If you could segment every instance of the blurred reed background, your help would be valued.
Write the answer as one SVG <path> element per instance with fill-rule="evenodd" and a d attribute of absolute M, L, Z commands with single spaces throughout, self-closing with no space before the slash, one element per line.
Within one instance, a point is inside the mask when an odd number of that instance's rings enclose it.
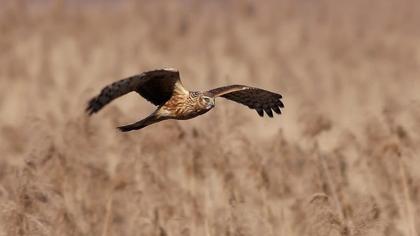
<path fill-rule="evenodd" d="M 194 0 L 164 1 L 0 0 L 0 235 L 300 235 L 397 235 L 418 236 L 420 231 L 420 24 L 420 2 L 412 0 L 375 0 L 337 1 L 333 0 L 203 1 Z M 179 68 L 185 87 L 202 90 L 233 83 L 260 87 L 282 93 L 286 107 L 281 117 L 260 119 L 255 112 L 219 98 L 216 108 L 205 115 L 189 121 L 166 121 L 129 134 L 118 133 L 113 127 L 138 120 L 153 110 L 153 106 L 134 94 L 117 100 L 90 119 L 84 113 L 86 102 L 108 83 L 143 71 L 162 67 Z"/>

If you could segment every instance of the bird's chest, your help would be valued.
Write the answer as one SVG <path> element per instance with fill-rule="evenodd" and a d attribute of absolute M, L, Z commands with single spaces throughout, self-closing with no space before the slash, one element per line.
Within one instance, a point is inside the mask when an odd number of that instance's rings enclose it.
<path fill-rule="evenodd" d="M 172 118 L 177 119 L 190 119 L 207 112 L 202 110 L 199 103 L 197 98 L 186 96 L 174 96 L 169 100 L 161 107 L 161 111 L 165 113 Z"/>

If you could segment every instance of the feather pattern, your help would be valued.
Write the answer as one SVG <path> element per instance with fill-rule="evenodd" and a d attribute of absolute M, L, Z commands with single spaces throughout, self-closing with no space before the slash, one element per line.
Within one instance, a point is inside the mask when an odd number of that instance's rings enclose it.
<path fill-rule="evenodd" d="M 87 111 L 90 115 L 97 112 L 113 100 L 121 96 L 133 91 L 138 93 L 153 104 L 158 106 L 163 104 L 170 99 L 175 91 L 181 93 L 186 91 L 182 86 L 179 76 L 179 72 L 171 69 L 162 69 L 158 70 L 150 71 L 124 79 L 115 82 L 102 89 L 99 95 L 91 99 L 88 103 Z"/>
<path fill-rule="evenodd" d="M 257 88 L 241 85 L 232 85 L 218 88 L 207 91 L 215 97 L 219 96 L 239 103 L 249 107 L 251 109 L 255 109 L 260 116 L 264 116 L 264 111 L 269 117 L 273 117 L 273 111 L 278 114 L 281 114 L 281 108 L 284 108 L 284 104 L 281 100 L 282 96 L 279 94 L 275 93 L 265 90 Z"/>

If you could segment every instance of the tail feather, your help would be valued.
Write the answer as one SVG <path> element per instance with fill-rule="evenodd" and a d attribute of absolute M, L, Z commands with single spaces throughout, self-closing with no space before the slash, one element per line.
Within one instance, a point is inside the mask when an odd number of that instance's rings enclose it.
<path fill-rule="evenodd" d="M 162 119 L 157 118 L 157 117 L 153 115 L 148 117 L 147 117 L 144 119 L 139 121 L 132 124 L 127 125 L 118 127 L 118 129 L 122 132 L 126 132 L 134 130 L 138 130 L 143 128 L 154 123 L 161 121 Z"/>

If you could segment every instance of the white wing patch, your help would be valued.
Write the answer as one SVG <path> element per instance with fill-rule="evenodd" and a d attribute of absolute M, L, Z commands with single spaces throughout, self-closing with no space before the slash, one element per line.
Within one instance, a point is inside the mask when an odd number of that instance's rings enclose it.
<path fill-rule="evenodd" d="M 180 81 L 177 81 L 175 84 L 174 89 L 174 93 L 181 95 L 185 95 L 187 96 L 189 95 L 189 91 L 185 89 Z"/>

